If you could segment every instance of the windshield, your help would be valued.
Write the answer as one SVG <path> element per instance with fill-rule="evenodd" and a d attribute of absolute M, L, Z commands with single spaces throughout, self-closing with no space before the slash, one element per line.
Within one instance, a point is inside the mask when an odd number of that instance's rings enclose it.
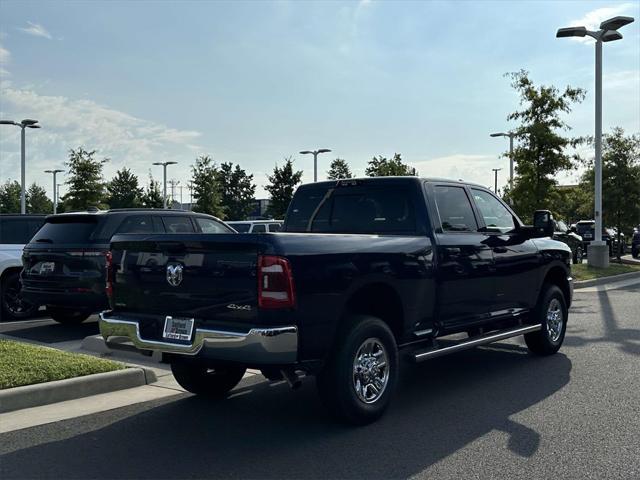
<path fill-rule="evenodd" d="M 594 231 L 594 223 L 577 223 L 576 226 L 577 234 L 581 234 Z"/>
<path fill-rule="evenodd" d="M 107 242 L 109 239 L 94 238 L 100 224 L 100 220 L 94 216 L 69 216 L 49 219 L 31 240 L 31 244 L 79 244 Z"/>

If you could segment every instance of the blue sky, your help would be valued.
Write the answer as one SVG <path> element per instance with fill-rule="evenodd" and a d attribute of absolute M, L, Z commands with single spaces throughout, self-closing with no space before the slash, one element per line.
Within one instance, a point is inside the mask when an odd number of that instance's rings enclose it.
<path fill-rule="evenodd" d="M 361 175 L 372 155 L 399 153 L 423 175 L 461 178 L 489 185 L 493 184 L 492 168 L 503 168 L 499 184 L 505 183 L 509 161 L 498 156 L 507 148 L 507 140 L 489 138 L 489 133 L 510 128 L 505 117 L 516 108 L 518 100 L 503 73 L 526 68 L 536 83 L 586 87 L 588 96 L 567 118 L 577 136 L 593 133 L 594 42 L 554 38 L 557 27 L 581 24 L 594 27 L 602 20 L 617 15 L 632 15 L 637 21 L 621 30 L 625 38 L 604 47 L 604 129 L 621 126 L 630 132 L 640 132 L 640 2 L 517 1 L 385 2 L 380 1 L 126 2 L 38 2 L 3 0 L 0 4 L 0 118 L 7 119 L 37 118 L 44 128 L 27 132 L 27 182 L 37 181 L 51 191 L 50 177 L 41 171 L 62 166 L 69 148 L 84 145 L 111 159 L 104 170 L 107 178 L 124 165 L 132 169 L 146 185 L 150 167 L 155 178 L 161 178 L 160 168 L 150 166 L 153 161 L 178 160 L 168 175 L 186 185 L 195 156 L 208 152 L 217 162 L 233 161 L 253 173 L 262 197 L 267 173 L 286 156 L 293 155 L 307 182 L 313 180 L 312 158 L 296 155 L 300 149 L 331 148 L 334 152 L 320 157 L 320 179 L 324 176 L 331 158 L 342 157 Z M 0 181 L 19 178 L 19 128 L 0 127 Z M 576 175 L 564 175 L 562 181 L 571 182 Z"/>

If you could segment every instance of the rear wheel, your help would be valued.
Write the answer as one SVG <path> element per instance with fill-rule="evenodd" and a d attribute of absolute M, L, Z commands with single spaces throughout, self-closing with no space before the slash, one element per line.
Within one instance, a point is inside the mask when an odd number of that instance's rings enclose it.
<path fill-rule="evenodd" d="M 47 311 L 48 315 L 54 320 L 59 323 L 67 325 L 72 325 L 81 323 L 88 318 L 91 314 L 90 312 L 67 309 L 47 306 Z"/>
<path fill-rule="evenodd" d="M 563 292 L 558 286 L 550 284 L 545 284 L 538 303 L 534 312 L 534 318 L 541 326 L 541 330 L 524 335 L 526 344 L 531 352 L 538 355 L 550 355 L 556 353 L 560 348 L 563 342 L 566 331 L 567 319 L 568 313 Z"/>
<path fill-rule="evenodd" d="M 21 292 L 21 286 L 18 272 L 5 275 L 0 286 L 0 298 L 2 314 L 1 320 L 12 321 L 25 319 L 31 316 L 37 312 L 39 307 L 29 302 L 22 297 Z"/>
<path fill-rule="evenodd" d="M 340 340 L 327 363 L 317 377 L 317 384 L 321 399 L 330 412 L 339 419 L 348 423 L 361 425 L 369 423 L 380 417 L 388 406 L 396 384 L 398 367 L 398 354 L 395 339 L 389 327 L 378 318 L 358 315 L 348 318 L 339 336 Z"/>
<path fill-rule="evenodd" d="M 246 367 L 232 366 L 209 366 L 201 363 L 189 361 L 182 361 L 178 360 L 171 363 L 171 369 L 174 377 L 181 387 L 190 392 L 196 394 L 214 397 L 223 397 L 239 383 L 243 377 L 246 371 Z"/>

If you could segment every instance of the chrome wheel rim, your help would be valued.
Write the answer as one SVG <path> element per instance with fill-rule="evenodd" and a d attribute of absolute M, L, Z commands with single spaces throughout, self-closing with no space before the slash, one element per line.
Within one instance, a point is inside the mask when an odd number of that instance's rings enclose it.
<path fill-rule="evenodd" d="M 364 341 L 357 350 L 353 364 L 353 386 L 357 396 L 363 402 L 367 404 L 372 404 L 381 398 L 387 386 L 389 378 L 389 363 L 387 351 L 381 341 L 376 338 L 369 338 Z"/>
<path fill-rule="evenodd" d="M 558 341 L 561 335 L 564 322 L 562 308 L 559 299 L 553 298 L 549 304 L 546 316 L 546 328 L 549 339 L 554 343 Z"/>

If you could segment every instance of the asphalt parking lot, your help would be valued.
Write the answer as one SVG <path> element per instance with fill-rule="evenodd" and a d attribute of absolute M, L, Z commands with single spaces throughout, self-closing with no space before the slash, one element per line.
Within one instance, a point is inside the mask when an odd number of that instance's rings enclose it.
<path fill-rule="evenodd" d="M 242 383 L 228 400 L 216 403 L 185 394 L 26 429 L 0 435 L 0 478 L 13 478 L 383 478 L 637 478 L 640 474 L 640 450 L 638 446 L 640 392 L 640 282 L 615 289 L 595 287 L 577 291 L 564 346 L 560 354 L 545 358 L 531 357 L 518 339 L 405 368 L 400 387 L 387 415 L 375 424 L 356 429 L 335 424 L 320 406 L 312 379 L 307 379 L 302 389 L 292 393 L 285 384 Z M 47 329 L 41 325 L 35 329 L 40 336 Z M 94 328 L 91 323 L 79 328 Z"/>

